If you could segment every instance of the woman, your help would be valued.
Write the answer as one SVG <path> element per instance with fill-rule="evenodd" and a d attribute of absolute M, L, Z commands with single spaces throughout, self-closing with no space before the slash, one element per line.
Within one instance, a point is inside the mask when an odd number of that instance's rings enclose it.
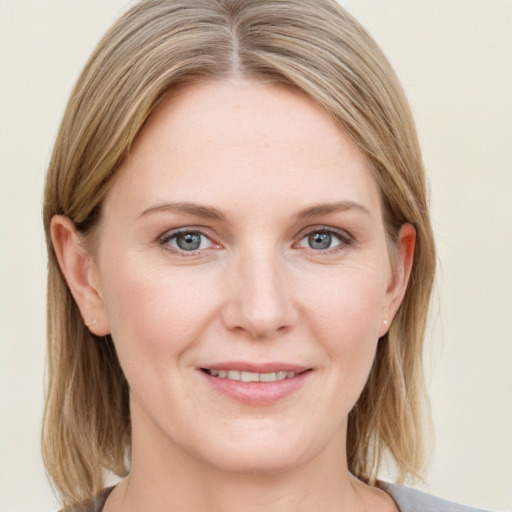
<path fill-rule="evenodd" d="M 333 0 L 144 1 L 126 13 L 100 42 L 73 91 L 54 149 L 46 185 L 44 215 L 49 251 L 49 386 L 44 428 L 44 457 L 49 474 L 70 510 L 294 510 L 452 510 L 453 505 L 404 487 L 377 481 L 379 466 L 388 453 L 396 465 L 399 479 L 422 474 L 423 381 L 421 363 L 422 344 L 435 264 L 435 252 L 427 205 L 424 174 L 414 126 L 403 92 L 389 64 L 369 35 Z M 106 469 L 124 478 L 115 488 L 104 491 Z"/>

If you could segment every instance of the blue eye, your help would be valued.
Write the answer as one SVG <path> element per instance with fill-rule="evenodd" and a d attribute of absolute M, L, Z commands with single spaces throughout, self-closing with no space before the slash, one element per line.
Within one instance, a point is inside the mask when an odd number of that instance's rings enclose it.
<path fill-rule="evenodd" d="M 316 251 L 323 251 L 349 245 L 350 241 L 347 235 L 344 235 L 333 230 L 327 229 L 318 229 L 308 233 L 305 237 L 301 239 L 298 245 L 301 247 L 312 249 Z"/>
<path fill-rule="evenodd" d="M 213 245 L 209 238 L 199 231 L 191 230 L 182 230 L 184 231 L 175 232 L 167 235 L 162 239 L 161 243 L 169 246 L 173 249 L 180 252 L 192 252 L 209 248 Z"/>
<path fill-rule="evenodd" d="M 324 232 L 317 232 L 310 234 L 307 238 L 309 247 L 315 249 L 320 250 L 324 250 L 330 248 L 333 241 L 333 237 L 330 233 Z"/>

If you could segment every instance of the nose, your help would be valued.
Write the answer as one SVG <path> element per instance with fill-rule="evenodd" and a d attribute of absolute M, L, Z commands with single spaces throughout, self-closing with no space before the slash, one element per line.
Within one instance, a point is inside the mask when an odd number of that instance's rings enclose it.
<path fill-rule="evenodd" d="M 226 283 L 226 300 L 224 304 L 222 315 L 224 324 L 228 329 L 238 331 L 256 339 L 269 338 L 289 331 L 297 321 L 298 316 L 285 266 L 280 260 L 278 255 L 261 252 L 257 254 L 241 255 L 235 269 L 231 266 Z"/>

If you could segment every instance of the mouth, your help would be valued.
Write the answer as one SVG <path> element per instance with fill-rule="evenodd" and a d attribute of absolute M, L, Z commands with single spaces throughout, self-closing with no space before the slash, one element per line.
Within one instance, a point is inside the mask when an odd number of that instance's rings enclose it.
<path fill-rule="evenodd" d="M 266 383 L 273 382 L 282 381 L 287 379 L 291 379 L 309 370 L 305 370 L 300 372 L 280 370 L 280 371 L 262 373 L 249 371 L 215 369 L 201 368 L 202 371 L 213 377 L 235 381 L 240 381 L 245 383 L 256 382 Z"/>
<path fill-rule="evenodd" d="M 238 402 L 250 405 L 270 405 L 296 393 L 303 388 L 314 372 L 314 368 L 300 365 L 277 361 L 262 363 L 257 363 L 245 361 L 226 361 L 221 363 L 217 363 L 197 368 L 205 376 L 205 381 L 215 390 L 225 396 Z"/>
<path fill-rule="evenodd" d="M 285 363 L 270 363 L 256 364 L 245 362 L 227 362 L 214 364 L 209 367 L 198 368 L 204 376 L 206 381 L 218 392 L 236 401 L 251 405 L 269 405 L 297 392 L 303 387 L 305 383 L 313 373 L 313 368 Z"/>

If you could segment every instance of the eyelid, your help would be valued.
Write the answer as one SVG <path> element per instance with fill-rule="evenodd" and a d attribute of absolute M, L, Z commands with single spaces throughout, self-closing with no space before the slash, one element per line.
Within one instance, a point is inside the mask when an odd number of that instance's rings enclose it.
<path fill-rule="evenodd" d="M 157 241 L 164 249 L 173 254 L 176 254 L 182 256 L 194 256 L 203 251 L 213 248 L 218 249 L 222 246 L 212 238 L 202 226 L 185 226 L 184 227 L 176 228 L 168 230 L 158 237 Z M 192 251 L 184 251 L 170 245 L 169 241 L 181 234 L 186 234 L 189 233 L 198 233 L 208 239 L 211 244 L 211 246 L 205 249 L 200 249 Z"/>
<path fill-rule="evenodd" d="M 323 225 L 316 225 L 314 226 L 309 226 L 300 231 L 296 238 L 295 246 L 299 244 L 303 239 L 315 232 L 325 232 L 334 235 L 339 238 L 341 243 L 335 247 L 322 250 L 309 249 L 312 251 L 319 253 L 323 253 L 336 252 L 337 250 L 341 250 L 352 244 L 354 240 L 353 236 L 346 231 L 335 227 Z"/>

